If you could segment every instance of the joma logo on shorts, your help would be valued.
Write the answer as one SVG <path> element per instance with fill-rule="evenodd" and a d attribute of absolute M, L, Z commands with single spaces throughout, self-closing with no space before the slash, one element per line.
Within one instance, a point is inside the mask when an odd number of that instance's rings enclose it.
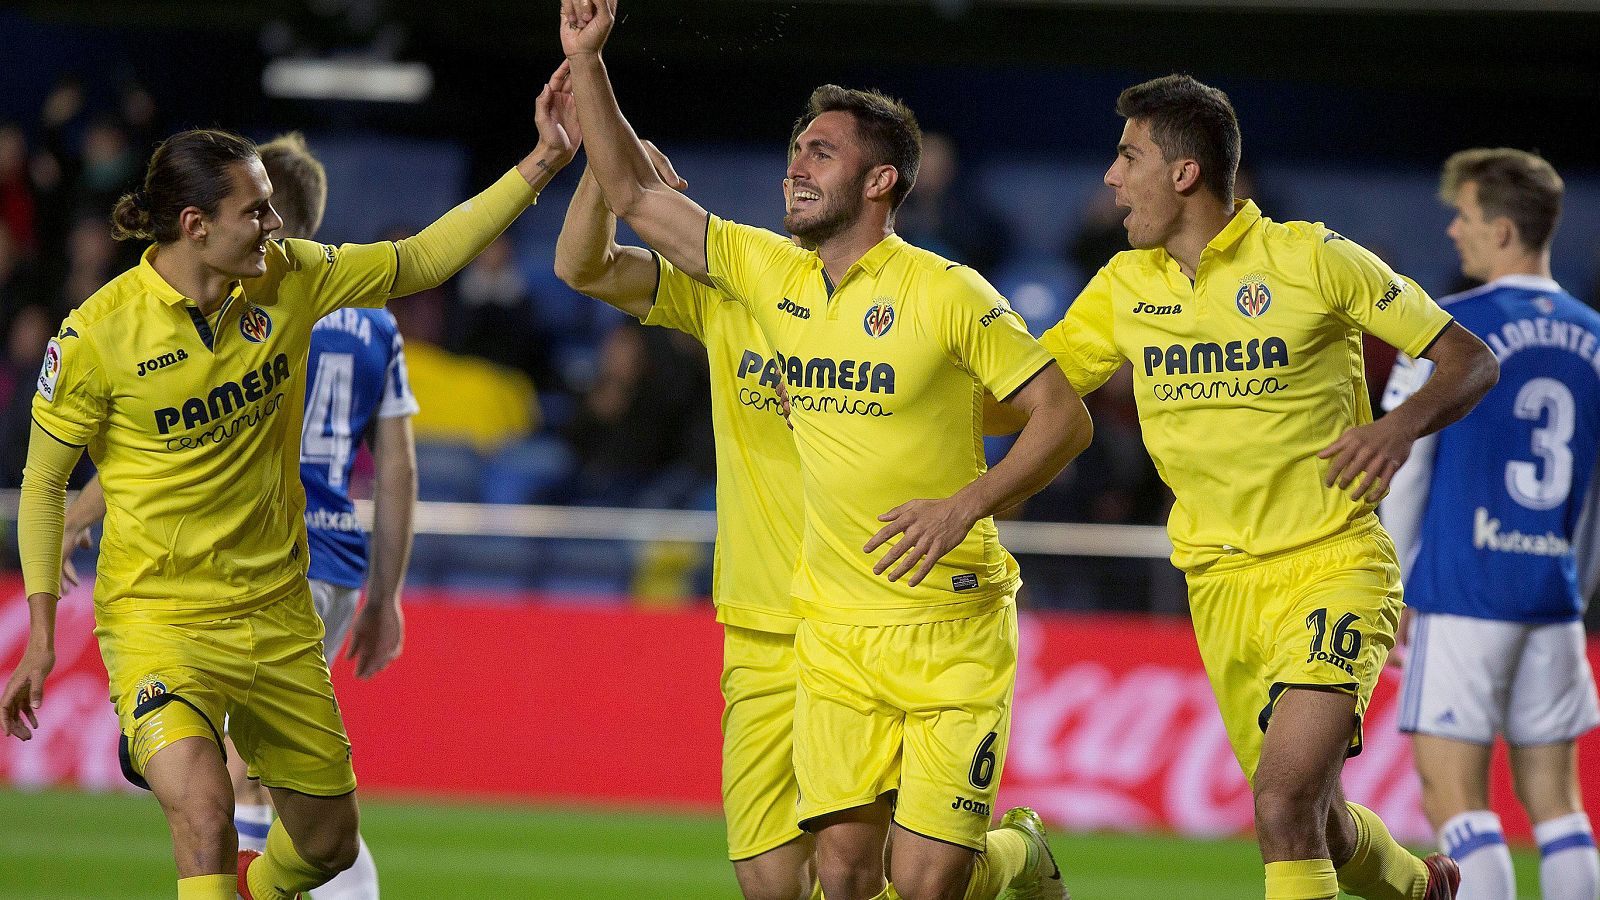
<path fill-rule="evenodd" d="M 987 817 L 991 816 L 991 807 L 989 803 L 957 796 L 952 804 L 952 810 L 962 810 Z"/>
<path fill-rule="evenodd" d="M 187 352 L 181 348 L 173 352 L 163 353 L 156 357 L 138 364 L 137 376 L 142 377 L 150 372 L 176 364 L 188 358 Z"/>
<path fill-rule="evenodd" d="M 1324 662 L 1334 665 L 1349 674 L 1354 675 L 1353 664 L 1348 660 L 1329 652 L 1319 650 L 1309 654 L 1306 663 Z"/>

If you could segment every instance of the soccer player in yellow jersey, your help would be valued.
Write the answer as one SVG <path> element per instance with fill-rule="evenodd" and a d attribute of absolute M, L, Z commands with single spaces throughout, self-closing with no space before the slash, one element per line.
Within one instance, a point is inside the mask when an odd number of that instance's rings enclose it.
<path fill-rule="evenodd" d="M 998 543 L 991 516 L 1041 487 L 1089 440 L 1087 413 L 1005 301 L 978 274 L 908 245 L 892 233 L 893 211 L 911 188 L 920 154 L 920 135 L 909 109 L 879 94 L 827 86 L 816 91 L 792 150 L 788 228 L 804 248 L 777 234 L 720 220 L 662 182 L 617 107 L 599 54 L 615 20 L 614 4 L 566 0 L 561 30 L 593 172 L 610 207 L 679 270 L 742 304 L 774 352 L 753 361 L 763 387 L 788 386 L 806 500 L 800 559 L 790 589 L 799 615 L 794 743 L 800 826 L 816 834 L 818 878 L 829 900 L 865 900 L 895 891 L 907 898 L 1066 895 L 1032 812 L 1012 811 L 1002 829 L 986 833 L 1007 743 L 1016 661 L 1016 562 Z M 1010 455 L 986 473 L 981 450 L 984 390 L 1030 417 Z M 889 834 L 892 889 L 884 883 L 883 840 Z"/>
<path fill-rule="evenodd" d="M 97 632 L 124 738 L 122 750 L 128 774 L 151 787 L 166 814 L 173 838 L 180 899 L 285 898 L 325 883 L 356 856 L 358 817 L 350 752 L 320 646 L 323 632 L 309 593 L 298 443 L 310 329 L 326 313 L 346 305 L 373 305 L 442 283 L 503 231 L 571 157 L 574 147 L 558 123 L 560 98 L 547 88 L 538 103 L 539 145 L 516 169 L 412 238 L 394 243 L 334 246 L 272 238 L 281 221 L 271 206 L 272 186 L 250 141 L 222 131 L 190 131 L 173 136 L 156 149 L 141 190 L 120 200 L 113 218 L 118 235 L 153 240 L 139 266 L 119 276 L 71 313 L 49 348 L 39 382 L 19 519 L 19 539 L 31 616 L 28 648 L 0 698 L 0 728 L 21 739 L 30 738 L 52 666 L 66 477 L 86 445 L 100 472 L 108 509 L 95 592 Z M 236 857 L 231 794 L 219 733 L 225 717 L 252 774 L 271 790 L 278 815 L 263 854 L 247 865 Z"/>
<path fill-rule="evenodd" d="M 1186 572 L 1196 637 L 1236 755 L 1252 787 L 1269 900 L 1332 898 L 1342 889 L 1365 898 L 1440 900 L 1453 896 L 1458 875 L 1448 858 L 1416 859 L 1398 845 L 1372 811 L 1344 801 L 1340 783 L 1343 760 L 1361 748 L 1361 718 L 1395 635 L 1402 596 L 1393 546 L 1374 515 L 1376 504 L 1415 440 L 1465 415 L 1497 379 L 1497 367 L 1490 351 L 1419 289 L 1367 251 L 1320 224 L 1272 222 L 1250 201 L 1232 197 L 1241 138 L 1228 97 L 1188 77 L 1174 75 L 1131 87 L 1118 99 L 1117 112 L 1127 120 L 1107 181 L 1122 208 L 1132 250 L 1118 254 L 1100 271 L 1043 340 L 1081 394 L 1099 388 L 1124 362 L 1131 362 L 1144 441 L 1176 500 L 1169 523 L 1174 563 Z M 1436 364 L 1441 375 L 1386 417 L 1372 422 L 1361 357 L 1362 330 Z"/>

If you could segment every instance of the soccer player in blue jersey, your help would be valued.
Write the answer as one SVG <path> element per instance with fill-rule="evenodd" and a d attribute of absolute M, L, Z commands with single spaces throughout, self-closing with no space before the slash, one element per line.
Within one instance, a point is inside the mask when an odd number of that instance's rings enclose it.
<path fill-rule="evenodd" d="M 411 548 L 413 511 L 417 493 L 415 451 L 410 419 L 419 409 L 407 381 L 401 336 L 392 313 L 385 309 L 345 308 L 319 321 L 312 331 L 300 456 L 300 477 L 308 498 L 305 516 L 310 550 L 309 580 L 315 608 L 325 626 L 324 655 L 331 660 L 349 634 L 358 677 L 372 677 L 401 654 L 404 627 L 399 598 Z M 273 202 L 284 222 L 280 237 L 314 239 L 324 215 L 327 188 L 325 170 L 296 132 L 259 146 L 259 157 L 274 187 Z M 244 760 L 229 744 L 227 757 L 235 795 L 235 825 L 241 850 L 264 851 L 273 813 L 269 791 L 247 776 Z M 89 546 L 89 528 L 105 516 L 104 496 L 96 477 L 68 510 L 62 578 L 72 585 L 79 579 L 69 557 L 74 546 Z M 378 900 L 378 874 L 366 841 L 360 839 L 355 864 L 312 893 L 315 900 Z M 370 554 L 368 536 L 356 521 L 349 487 L 357 446 L 367 442 L 375 462 L 374 525 Z M 363 583 L 368 587 L 367 603 L 356 614 Z"/>
<path fill-rule="evenodd" d="M 1509 747 L 1516 794 L 1530 817 L 1541 852 L 1541 887 L 1546 900 L 1593 900 L 1600 895 L 1600 861 L 1578 786 L 1576 739 L 1600 721 L 1581 617 L 1595 586 L 1596 462 L 1600 439 L 1600 316 L 1560 288 L 1551 276 L 1550 245 L 1560 214 L 1564 184 L 1550 164 L 1535 155 L 1512 149 L 1473 149 L 1454 154 L 1444 165 L 1440 196 L 1458 211 L 1448 230 L 1460 254 L 1462 273 L 1487 283 L 1439 302 L 1463 325 L 1484 339 L 1500 361 L 1500 382 L 1467 417 L 1419 443 L 1395 480 L 1382 511 L 1402 557 L 1410 619 L 1400 717 L 1401 730 L 1412 734 L 1426 812 L 1444 849 L 1462 868 L 1461 900 L 1512 900 L 1517 894 L 1499 817 L 1489 810 L 1488 772 L 1494 738 L 1502 734 Z M 1402 357 L 1389 380 L 1383 406 L 1394 408 L 1428 379 L 1430 363 Z"/>

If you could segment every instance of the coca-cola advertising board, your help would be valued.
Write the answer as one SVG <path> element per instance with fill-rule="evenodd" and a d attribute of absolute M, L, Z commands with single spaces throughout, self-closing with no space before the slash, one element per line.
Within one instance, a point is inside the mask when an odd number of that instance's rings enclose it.
<path fill-rule="evenodd" d="M 518 594 L 492 597 L 427 591 L 407 594 L 405 654 L 390 670 L 367 682 L 353 679 L 348 661 L 336 661 L 334 672 L 363 790 L 370 794 L 493 798 L 551 803 L 657 806 L 714 810 L 719 804 L 721 630 L 703 605 L 672 612 L 628 608 L 626 598 L 568 598 Z M 1032 804 L 1058 825 L 1085 829 L 1162 830 L 1194 835 L 1238 834 L 1250 830 L 1250 795 L 1232 756 L 1186 621 L 1145 617 L 1041 613 L 1022 616 L 1022 645 L 1013 728 L 999 805 Z M 68 785 L 91 790 L 127 790 L 116 761 L 117 724 L 109 704 L 86 591 L 65 597 L 58 612 L 57 666 L 48 684 L 39 733 L 30 743 L 0 737 L 0 782 L 23 786 Z M 1346 793 L 1376 810 L 1401 838 L 1429 842 L 1407 740 L 1395 731 L 1397 672 L 1389 672 L 1380 685 L 1367 717 L 1364 750 L 1345 769 Z M 8 674 L 23 650 L 28 618 L 19 580 L 0 578 L 0 666 Z M 1494 802 L 1513 836 L 1527 840 L 1527 821 L 1512 801 L 1502 753 L 1498 756 Z M 1590 801 L 1600 800 L 1600 778 L 1588 774 L 1583 786 Z M 1584 738 L 1584 758 L 1594 758 L 1596 736 Z"/>

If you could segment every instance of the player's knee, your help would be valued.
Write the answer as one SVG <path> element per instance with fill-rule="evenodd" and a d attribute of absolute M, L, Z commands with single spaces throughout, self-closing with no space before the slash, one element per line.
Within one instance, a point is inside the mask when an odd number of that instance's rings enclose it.
<path fill-rule="evenodd" d="M 320 829 L 302 841 L 297 839 L 295 846 L 296 852 L 310 865 L 321 871 L 331 873 L 342 872 L 353 865 L 359 852 L 359 837 L 356 827 L 342 827 Z"/>
<path fill-rule="evenodd" d="M 895 891 L 904 900 L 960 900 L 965 896 L 968 878 L 956 876 L 948 872 L 925 871 L 899 878 L 895 883 Z"/>
<path fill-rule="evenodd" d="M 226 797 L 207 796 L 187 798 L 174 808 L 168 807 L 167 812 L 176 847 L 207 852 L 207 856 L 225 850 L 236 840 L 231 804 Z"/>
<path fill-rule="evenodd" d="M 1320 785 L 1284 779 L 1265 783 L 1258 782 L 1254 795 L 1255 814 L 1257 830 L 1264 835 L 1286 837 L 1303 833 L 1309 835 L 1318 833 L 1327 819 L 1327 793 Z"/>

